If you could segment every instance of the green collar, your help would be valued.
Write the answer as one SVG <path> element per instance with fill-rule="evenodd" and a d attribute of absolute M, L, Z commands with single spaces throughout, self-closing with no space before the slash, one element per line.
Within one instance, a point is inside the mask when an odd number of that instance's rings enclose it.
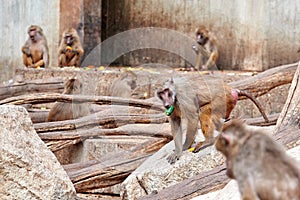
<path fill-rule="evenodd" d="M 166 113 L 167 116 L 169 116 L 173 113 L 174 109 L 174 106 L 173 105 L 171 106 L 167 109 L 165 113 Z"/>

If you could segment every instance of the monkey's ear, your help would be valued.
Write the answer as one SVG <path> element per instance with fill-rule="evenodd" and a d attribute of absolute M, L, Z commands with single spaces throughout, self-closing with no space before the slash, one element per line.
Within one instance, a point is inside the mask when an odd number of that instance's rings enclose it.
<path fill-rule="evenodd" d="M 220 136 L 225 142 L 225 145 L 232 145 L 234 141 L 233 139 L 233 135 L 231 133 L 227 133 L 222 132 L 221 131 Z"/>

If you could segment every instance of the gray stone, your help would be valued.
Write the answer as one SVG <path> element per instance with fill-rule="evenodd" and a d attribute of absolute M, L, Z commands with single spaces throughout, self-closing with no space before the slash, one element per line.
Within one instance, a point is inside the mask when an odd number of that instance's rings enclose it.
<path fill-rule="evenodd" d="M 52 152 L 47 147 L 34 130 L 32 123 L 27 112 L 23 107 L 13 106 L 0 106 L 0 199 L 51 199 L 55 200 L 60 199 L 75 199 L 76 193 L 73 185 L 68 176 Z"/>
<path fill-rule="evenodd" d="M 171 165 L 167 162 L 166 157 L 173 151 L 175 142 L 171 141 L 156 153 L 148 159 L 139 167 L 122 183 L 121 187 L 121 196 L 123 196 L 127 199 L 136 199 L 147 194 L 151 194 L 153 192 L 159 191 L 174 184 L 178 183 L 184 180 L 200 173 L 214 168 L 225 162 L 222 155 L 216 150 L 214 146 L 208 147 L 195 154 L 188 151 L 183 152 L 183 154 L 177 162 L 173 165 Z"/>

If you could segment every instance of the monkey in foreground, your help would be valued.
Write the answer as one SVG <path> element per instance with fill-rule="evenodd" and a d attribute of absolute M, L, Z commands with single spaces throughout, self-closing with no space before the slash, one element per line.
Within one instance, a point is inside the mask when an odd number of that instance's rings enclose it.
<path fill-rule="evenodd" d="M 137 78 L 137 76 L 134 72 L 130 71 L 128 71 L 123 75 L 115 80 L 111 86 L 110 88 L 110 92 L 111 96 L 123 97 L 124 98 L 131 98 L 132 96 L 132 92 L 137 86 L 136 82 Z"/>
<path fill-rule="evenodd" d="M 157 95 L 163 103 L 164 107 L 167 109 L 166 113 L 170 118 L 171 129 L 175 146 L 175 152 L 166 159 L 172 164 L 181 156 L 182 152 L 190 147 L 194 141 L 198 126 L 198 122 L 200 121 L 202 131 L 205 137 L 205 142 L 199 142 L 196 146 L 194 152 L 198 152 L 203 147 L 213 144 L 214 140 L 214 132 L 215 130 L 219 131 L 223 125 L 220 119 L 227 119 L 236 104 L 239 96 L 246 96 L 254 102 L 264 117 L 267 122 L 268 120 L 258 101 L 248 93 L 230 87 L 220 79 L 213 77 L 203 77 L 200 76 L 187 79 L 185 78 L 175 78 L 166 82 L 162 89 L 156 92 Z M 187 125 L 186 138 L 184 144 L 182 145 L 183 136 L 182 129 L 182 123 L 183 119 L 187 119 Z"/>
<path fill-rule="evenodd" d="M 196 40 L 200 47 L 196 47 L 194 44 L 192 47 L 196 53 L 197 55 L 196 63 L 195 68 L 197 70 L 206 70 L 211 68 L 216 65 L 216 61 L 217 61 L 219 55 L 216 41 L 206 28 L 203 26 L 196 29 Z"/>
<path fill-rule="evenodd" d="M 69 28 L 64 31 L 62 35 L 61 44 L 60 42 L 58 61 L 60 67 L 67 66 L 73 66 L 80 67 L 80 60 L 81 58 L 84 53 L 78 34 L 76 30 L 72 28 Z"/>
<path fill-rule="evenodd" d="M 47 68 L 49 65 L 49 54 L 47 42 L 46 38 L 43 32 L 42 28 L 36 25 L 31 25 L 28 29 L 28 33 L 29 37 L 22 48 L 23 58 L 23 62 L 26 67 L 32 68 L 36 68 L 40 67 Z"/>
<path fill-rule="evenodd" d="M 56 102 L 52 108 L 50 110 L 47 120 L 48 122 L 55 121 L 60 121 L 65 120 L 76 119 L 90 114 L 90 112 L 88 104 L 82 103 L 80 103 Z M 82 90 L 82 85 L 80 81 L 78 79 L 74 78 L 69 78 L 65 83 L 64 91 L 63 94 L 81 94 Z"/>
<path fill-rule="evenodd" d="M 216 149 L 220 151 L 226 157 L 227 173 L 229 177 L 237 180 L 240 192 L 243 200 L 256 200 L 260 199 L 265 200 L 300 200 L 300 171 L 299 164 L 287 155 L 284 149 L 269 136 L 261 131 L 253 128 L 247 125 L 240 120 L 235 119 L 225 123 L 225 124 L 215 143 Z"/>

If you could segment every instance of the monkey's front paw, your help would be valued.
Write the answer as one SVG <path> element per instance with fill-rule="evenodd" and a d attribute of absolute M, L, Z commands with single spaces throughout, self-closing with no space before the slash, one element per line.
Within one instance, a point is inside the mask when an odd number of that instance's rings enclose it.
<path fill-rule="evenodd" d="M 167 161 L 171 164 L 174 164 L 178 159 L 179 161 L 180 155 L 176 153 L 173 153 L 167 157 Z"/>
<path fill-rule="evenodd" d="M 209 68 L 205 65 L 202 65 L 201 69 L 202 67 L 202 70 L 207 70 Z"/>
<path fill-rule="evenodd" d="M 198 53 L 198 49 L 196 45 L 192 45 L 192 49 L 197 53 Z"/>

